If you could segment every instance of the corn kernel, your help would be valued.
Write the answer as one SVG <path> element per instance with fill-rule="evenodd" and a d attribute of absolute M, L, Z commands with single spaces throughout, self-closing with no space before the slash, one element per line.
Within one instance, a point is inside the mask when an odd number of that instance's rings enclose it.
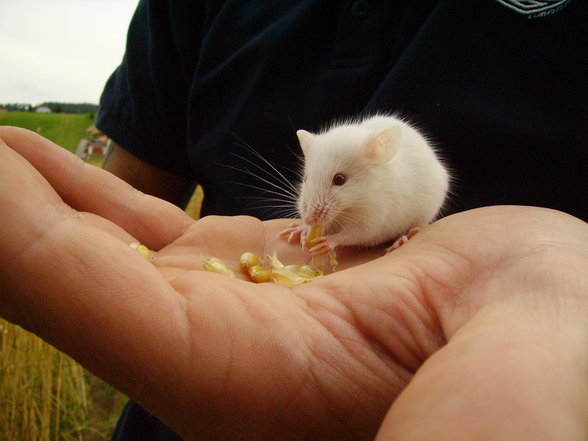
<path fill-rule="evenodd" d="M 260 265 L 259 264 L 260 260 L 258 256 L 254 253 L 250 252 L 244 252 L 240 257 L 240 267 L 246 270 L 252 267 Z"/>
<path fill-rule="evenodd" d="M 146 246 L 141 244 L 137 242 L 132 242 L 129 246 L 136 251 L 147 260 L 151 260 L 151 252 Z"/>
<path fill-rule="evenodd" d="M 266 269 L 262 266 L 258 265 L 255 265 L 248 268 L 248 273 L 250 277 L 254 282 L 259 283 L 268 282 L 272 274 L 270 270 Z"/>
<path fill-rule="evenodd" d="M 332 251 L 328 256 L 331 267 L 332 272 L 335 272 L 338 265 L 337 255 L 335 251 Z"/>
<path fill-rule="evenodd" d="M 307 279 L 311 279 L 316 278 L 323 274 L 314 270 L 308 265 L 288 265 L 284 268 L 299 276 Z"/>
<path fill-rule="evenodd" d="M 229 276 L 234 278 L 235 276 L 234 272 L 229 268 L 220 260 L 214 257 L 207 258 L 201 257 L 201 263 L 204 270 L 209 272 L 213 272 Z"/>
<path fill-rule="evenodd" d="M 286 266 L 279 260 L 275 254 L 272 256 L 268 256 L 271 266 L 271 274 L 275 282 L 280 285 L 288 287 L 292 287 L 300 284 L 309 282 L 322 275 L 322 273 L 314 271 L 307 265 L 290 265 Z"/>
<path fill-rule="evenodd" d="M 306 237 L 305 241 L 307 248 L 311 248 L 314 244 L 315 239 L 319 237 L 324 236 L 325 232 L 324 228 L 322 226 L 318 225 L 312 225 L 308 231 Z"/>
<path fill-rule="evenodd" d="M 276 269 L 272 270 L 271 274 L 276 284 L 287 287 L 293 287 L 300 284 L 307 283 L 309 280 L 297 275 L 286 268 Z"/>

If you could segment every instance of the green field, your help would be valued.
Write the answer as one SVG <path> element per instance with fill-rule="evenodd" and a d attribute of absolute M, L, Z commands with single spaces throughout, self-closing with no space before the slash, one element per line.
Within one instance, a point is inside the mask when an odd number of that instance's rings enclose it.
<path fill-rule="evenodd" d="M 109 439 L 119 414 L 126 399 L 122 394 L 92 375 L 72 360 L 32 334 L 0 319 L 0 441 L 105 441 Z M 43 114 L 24 112 L 0 113 L 0 125 L 11 125 L 27 128 L 37 132 L 69 150 L 74 150 L 80 139 L 87 136 L 86 129 L 95 122 L 93 115 L 53 114 Z"/>
<path fill-rule="evenodd" d="M 36 132 L 69 150 L 74 152 L 80 139 L 87 136 L 86 129 L 94 123 L 94 115 L 90 114 L 72 114 L 54 113 L 46 114 L 31 112 L 4 112 L 0 114 L 0 125 L 4 125 L 15 126 L 25 128 Z"/>

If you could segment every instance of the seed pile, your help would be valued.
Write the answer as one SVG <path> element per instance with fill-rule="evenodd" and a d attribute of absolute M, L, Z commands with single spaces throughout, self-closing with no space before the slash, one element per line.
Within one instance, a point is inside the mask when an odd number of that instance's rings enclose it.
<path fill-rule="evenodd" d="M 276 254 L 265 256 L 269 265 L 265 266 L 259 256 L 252 252 L 246 252 L 241 255 L 239 260 L 241 269 L 246 272 L 252 281 L 256 283 L 263 283 L 272 280 L 277 284 L 283 286 L 290 287 L 309 282 L 324 275 L 318 264 L 316 270 L 311 266 L 306 264 L 302 265 L 285 265 L 277 258 Z M 225 275 L 234 279 L 235 273 L 226 264 L 216 257 L 201 257 L 201 263 L 202 267 L 205 271 L 217 273 Z M 324 230 L 320 227 L 314 226 L 310 228 L 306 237 L 306 244 L 309 249 L 312 246 L 316 238 L 324 235 Z M 145 245 L 135 242 L 129 245 L 146 259 L 151 261 L 152 253 Z M 334 271 L 337 264 L 336 255 L 333 253 L 328 256 L 328 261 L 333 271 Z"/>
<path fill-rule="evenodd" d="M 271 279 L 276 283 L 283 286 L 290 287 L 309 282 L 323 275 L 322 271 L 314 270 L 310 265 L 284 265 L 275 255 L 266 257 L 269 263 L 268 268 L 263 265 L 260 258 L 255 253 L 249 252 L 241 254 L 240 261 L 240 266 L 249 276 L 252 281 L 258 283 L 268 282 Z M 234 273 L 225 264 L 215 257 L 206 258 L 202 257 L 201 262 L 204 270 L 235 277 Z"/>

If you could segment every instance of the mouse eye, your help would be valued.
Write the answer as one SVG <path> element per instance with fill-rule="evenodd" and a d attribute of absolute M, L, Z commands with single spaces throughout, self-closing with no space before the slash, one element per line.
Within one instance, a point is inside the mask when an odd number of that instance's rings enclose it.
<path fill-rule="evenodd" d="M 343 174 L 339 173 L 335 175 L 332 180 L 332 185 L 339 186 L 341 186 L 346 183 L 347 179 L 347 177 Z"/>

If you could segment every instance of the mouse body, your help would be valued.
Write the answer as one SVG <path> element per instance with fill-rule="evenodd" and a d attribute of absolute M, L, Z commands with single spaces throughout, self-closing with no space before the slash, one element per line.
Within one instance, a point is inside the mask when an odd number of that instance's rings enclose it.
<path fill-rule="evenodd" d="M 304 224 L 293 223 L 279 235 L 290 242 L 299 239 L 305 248 L 305 236 L 311 226 L 320 226 L 326 233 L 315 240 L 309 250 L 313 255 L 331 252 L 338 246 L 373 246 L 397 239 L 411 231 L 428 224 L 437 216 L 449 191 L 449 173 L 435 151 L 424 136 L 407 122 L 390 115 L 377 115 L 358 120 L 335 124 L 326 130 L 315 134 L 300 129 L 297 134 L 304 157 L 303 178 L 298 190 L 297 209 Z"/>

